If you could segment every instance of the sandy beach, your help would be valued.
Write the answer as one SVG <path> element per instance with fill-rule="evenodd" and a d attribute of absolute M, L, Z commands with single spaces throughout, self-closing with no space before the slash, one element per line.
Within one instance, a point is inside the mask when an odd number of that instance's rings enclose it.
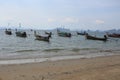
<path fill-rule="evenodd" d="M 75 59 L 67 60 L 53 61 L 49 61 L 38 63 L 23 64 L 5 65 L 0 65 L 0 80 L 120 80 L 120 56 L 110 56 L 106 57 L 101 57 L 86 59 Z"/>

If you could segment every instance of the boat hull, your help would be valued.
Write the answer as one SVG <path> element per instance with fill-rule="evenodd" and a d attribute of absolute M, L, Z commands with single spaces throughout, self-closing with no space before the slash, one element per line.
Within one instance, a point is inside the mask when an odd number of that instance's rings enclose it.
<path fill-rule="evenodd" d="M 98 40 L 103 41 L 107 41 L 107 38 L 106 37 L 102 38 L 94 37 L 96 36 L 86 35 L 86 39 L 93 40 Z"/>
<path fill-rule="evenodd" d="M 27 36 L 26 32 L 16 32 L 16 36 L 21 37 L 27 37 Z"/>

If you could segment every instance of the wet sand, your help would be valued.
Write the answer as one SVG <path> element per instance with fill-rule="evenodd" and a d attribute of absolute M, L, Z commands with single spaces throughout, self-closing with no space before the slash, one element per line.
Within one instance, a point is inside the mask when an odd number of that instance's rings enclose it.
<path fill-rule="evenodd" d="M 106 57 L 101 57 L 85 59 L 75 59 L 67 60 L 53 61 L 49 61 L 38 63 L 21 64 L 7 65 L 0 65 L 0 80 L 120 80 L 120 56 L 110 56 Z"/>

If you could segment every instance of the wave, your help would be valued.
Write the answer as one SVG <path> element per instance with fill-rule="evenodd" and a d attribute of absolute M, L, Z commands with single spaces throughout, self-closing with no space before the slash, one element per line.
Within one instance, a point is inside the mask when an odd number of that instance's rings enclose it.
<path fill-rule="evenodd" d="M 78 52 L 82 50 L 97 50 L 97 48 L 78 48 L 66 49 L 55 48 L 53 49 L 46 49 L 42 51 L 45 52 L 56 52 L 63 51 L 67 51 Z"/>
<path fill-rule="evenodd" d="M 31 50 L 19 50 L 14 52 L 20 53 L 27 52 L 32 52 L 37 51 L 39 50 L 35 50 L 29 49 Z"/>
<path fill-rule="evenodd" d="M 82 50 L 97 50 L 97 48 L 75 48 L 71 49 L 71 51 L 76 52 L 78 52 Z"/>
<path fill-rule="evenodd" d="M 66 49 L 60 49 L 56 48 L 54 49 L 46 49 L 42 51 L 45 52 L 58 52 Z"/>

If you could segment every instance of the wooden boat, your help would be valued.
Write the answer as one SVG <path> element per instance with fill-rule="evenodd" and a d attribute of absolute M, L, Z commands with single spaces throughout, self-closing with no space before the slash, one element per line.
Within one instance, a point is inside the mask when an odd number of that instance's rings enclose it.
<path fill-rule="evenodd" d="M 46 32 L 45 30 L 45 34 L 51 34 L 52 36 L 52 32 Z"/>
<path fill-rule="evenodd" d="M 16 36 L 21 37 L 27 37 L 27 36 L 26 32 L 18 31 L 14 33 L 16 33 Z"/>
<path fill-rule="evenodd" d="M 60 36 L 65 37 L 71 37 L 71 33 L 61 32 L 57 34 Z"/>
<path fill-rule="evenodd" d="M 52 32 L 46 32 L 45 30 L 45 34 L 49 35 L 50 39 L 51 38 Z"/>
<path fill-rule="evenodd" d="M 79 33 L 81 32 L 77 32 L 77 35 L 85 35 L 86 33 L 87 32 Z"/>
<path fill-rule="evenodd" d="M 12 35 L 12 33 L 10 29 L 7 30 L 6 28 L 5 33 L 8 35 Z"/>
<path fill-rule="evenodd" d="M 37 35 L 35 30 L 34 32 L 34 36 L 37 38 L 34 40 L 45 41 L 49 42 L 50 35 L 46 36 Z"/>
<path fill-rule="evenodd" d="M 112 33 L 114 34 L 108 34 L 107 32 L 107 36 L 110 37 L 116 38 L 120 38 L 120 34 Z"/>
<path fill-rule="evenodd" d="M 23 38 L 27 37 L 27 33 L 24 31 L 17 31 L 17 28 L 15 34 L 17 35 L 15 36 L 21 37 L 25 37 Z M 21 28 L 21 23 L 19 23 L 19 28 Z"/>
<path fill-rule="evenodd" d="M 71 37 L 71 33 L 64 32 L 60 32 L 58 29 L 57 32 L 58 36 L 65 37 Z"/>
<path fill-rule="evenodd" d="M 89 35 L 90 34 L 86 33 L 86 39 L 94 40 L 107 41 L 107 38 L 105 34 L 104 37 L 105 38 L 101 38 Z"/>

